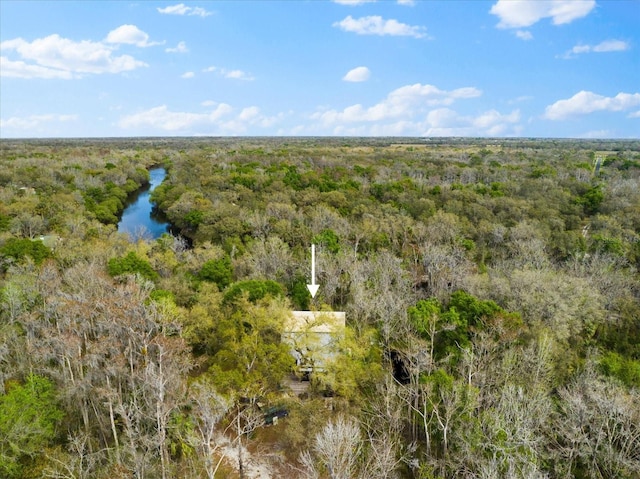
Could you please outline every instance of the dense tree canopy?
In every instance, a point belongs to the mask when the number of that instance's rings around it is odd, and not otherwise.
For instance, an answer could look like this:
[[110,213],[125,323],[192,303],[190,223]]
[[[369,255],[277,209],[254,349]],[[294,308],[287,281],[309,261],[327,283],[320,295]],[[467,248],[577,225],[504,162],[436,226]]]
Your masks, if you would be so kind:
[[[628,141],[503,139],[311,138],[252,139],[200,138],[194,139],[50,140],[1,140],[0,161],[0,475],[10,477],[250,477],[246,459],[257,449],[272,457],[272,477],[436,478],[463,477],[636,478],[640,469],[640,142]],[[332,353],[311,374],[299,396],[293,347],[282,338],[292,310],[345,311],[347,324],[325,340]],[[116,226],[129,194],[149,181],[148,169],[161,164],[168,176],[151,196],[179,234],[148,240],[118,233]],[[310,244],[316,244],[317,296],[310,297]],[[265,428],[265,411],[279,414],[284,420]]]

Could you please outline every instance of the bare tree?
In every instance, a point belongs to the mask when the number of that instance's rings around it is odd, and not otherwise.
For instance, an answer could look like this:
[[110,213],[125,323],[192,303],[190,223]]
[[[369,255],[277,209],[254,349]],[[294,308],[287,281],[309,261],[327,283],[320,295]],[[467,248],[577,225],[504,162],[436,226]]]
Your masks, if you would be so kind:
[[407,316],[407,309],[414,301],[409,275],[402,266],[401,260],[388,251],[383,251],[379,253],[352,265],[350,287],[349,285],[351,300],[347,308],[347,313],[360,330],[376,324],[382,332],[383,347],[388,348],[395,337],[402,336],[406,328]]
[[382,382],[376,385],[376,394],[371,400],[364,412],[363,428],[366,432],[365,446],[366,450],[366,458],[359,476],[364,479],[373,478],[390,479],[398,477],[398,466],[407,461],[413,451],[411,447],[407,448],[403,447],[403,435],[405,422],[404,411],[404,404],[400,396],[399,386],[389,373]]
[[216,473],[225,455],[221,455],[221,458],[214,464],[214,456],[218,450],[218,445],[216,442],[216,430],[221,420],[229,409],[230,405],[228,400],[216,392],[213,387],[202,382],[198,382],[193,385],[191,389],[191,400],[193,404],[192,412],[195,418],[195,425],[197,436],[196,444],[202,455],[208,479],[214,479]]
[[362,449],[362,443],[359,426],[355,420],[341,416],[334,420],[330,420],[319,433],[315,436],[311,452],[304,452],[301,457],[301,462],[305,468],[307,477],[312,478],[321,476],[324,470],[331,479],[350,479],[356,476],[359,457]]
[[160,456],[162,478],[166,479],[169,474],[170,460],[168,446],[168,432],[169,420],[172,413],[185,403],[186,384],[185,383],[186,375],[191,366],[187,348],[183,341],[177,338],[167,338],[158,334],[153,340],[150,345],[145,363],[143,376],[145,393],[143,397],[147,402],[147,406],[155,422],[155,434]]
[[235,435],[235,440],[237,451],[238,468],[240,479],[244,479],[245,475],[245,464],[243,456],[243,452],[245,448],[244,442],[244,438],[264,424],[264,418],[257,406],[257,401],[258,395],[249,398],[249,404],[240,404],[240,400],[236,402],[236,410],[227,430],[232,429]]
[[640,395],[637,389],[626,390],[614,381],[599,376],[590,365],[587,370],[579,376],[570,384],[559,391],[560,403],[560,414],[555,423],[561,440],[559,444],[561,456],[573,469],[578,468],[590,479],[601,479],[613,477],[640,477]]

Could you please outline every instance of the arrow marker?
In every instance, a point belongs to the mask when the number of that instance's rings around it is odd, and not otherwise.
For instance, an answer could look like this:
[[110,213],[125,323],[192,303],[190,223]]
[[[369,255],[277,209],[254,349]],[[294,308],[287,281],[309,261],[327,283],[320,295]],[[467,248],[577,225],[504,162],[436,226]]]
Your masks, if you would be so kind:
[[307,287],[312,297],[313,298],[314,298],[316,294],[319,287],[320,286],[315,283],[315,246],[316,245],[312,244],[311,251],[312,255],[311,272],[311,284],[307,284]]

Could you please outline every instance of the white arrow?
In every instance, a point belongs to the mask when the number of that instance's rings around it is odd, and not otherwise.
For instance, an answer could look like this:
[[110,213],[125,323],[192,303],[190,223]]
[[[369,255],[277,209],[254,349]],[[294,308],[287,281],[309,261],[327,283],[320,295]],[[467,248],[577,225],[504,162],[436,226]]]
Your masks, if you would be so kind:
[[307,287],[312,297],[313,298],[314,298],[316,294],[319,287],[320,286],[315,283],[315,246],[316,245],[312,244],[311,251],[312,255],[311,272],[311,284],[307,284]]

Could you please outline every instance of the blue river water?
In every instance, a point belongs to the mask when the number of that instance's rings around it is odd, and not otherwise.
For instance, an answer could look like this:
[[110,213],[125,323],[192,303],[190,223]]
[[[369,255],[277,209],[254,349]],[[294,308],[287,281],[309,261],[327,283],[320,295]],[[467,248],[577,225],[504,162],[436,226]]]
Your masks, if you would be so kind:
[[127,233],[134,239],[142,238],[147,239],[157,239],[165,233],[169,232],[170,225],[162,213],[158,211],[150,200],[150,193],[159,185],[160,185],[166,176],[166,172],[164,168],[154,168],[149,171],[150,175],[150,183],[146,187],[142,188],[129,199],[122,214],[121,220],[118,224],[118,231]]

